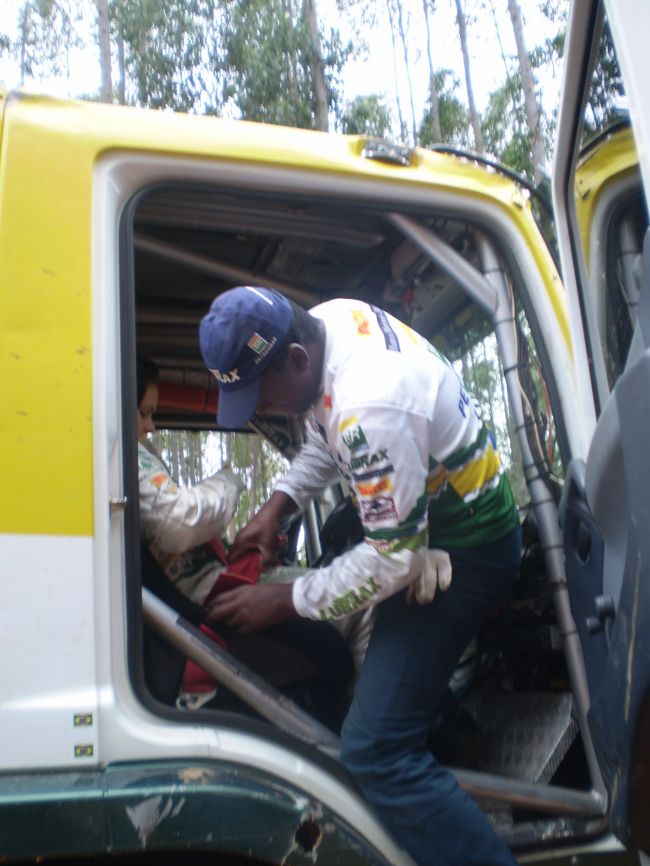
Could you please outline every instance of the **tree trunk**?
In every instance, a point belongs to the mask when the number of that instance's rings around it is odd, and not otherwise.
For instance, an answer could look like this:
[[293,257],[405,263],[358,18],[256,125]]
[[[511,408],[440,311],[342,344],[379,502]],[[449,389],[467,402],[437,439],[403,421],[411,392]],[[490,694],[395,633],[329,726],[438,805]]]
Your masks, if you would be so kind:
[[309,28],[311,48],[310,55],[310,61],[315,99],[315,108],[317,128],[323,131],[328,131],[329,127],[327,90],[325,79],[317,12],[316,0],[304,0],[303,12]]
[[497,18],[493,0],[490,0],[490,9],[494,24],[495,34],[499,47],[502,61],[504,68],[504,72],[505,78],[508,83],[510,82],[510,73],[509,66],[501,38],[499,24]]
[[483,357],[483,362],[486,370],[487,396],[489,419],[490,427],[493,432],[496,429],[495,424],[494,401],[493,388],[493,367],[491,359],[488,357],[486,343],[487,338],[482,341]]
[[265,503],[270,496],[271,492],[272,483],[268,476],[269,472],[265,442],[263,439],[260,439],[260,476],[258,486],[261,502]]
[[540,111],[535,92],[535,83],[529,56],[525,42],[521,12],[517,0],[508,0],[508,6],[513,28],[518,54],[520,72],[524,95],[524,101],[531,143],[535,181],[539,183],[547,172],[547,163],[545,147],[542,133],[540,127]]
[[461,0],[455,0],[457,13],[457,22],[463,58],[470,119],[474,134],[475,147],[478,154],[483,154],[485,149],[481,129],[479,115],[475,103],[471,78],[469,53],[468,48],[466,22]]
[[170,449],[170,465],[172,478],[177,482],[181,482],[180,464],[179,455],[178,431],[170,431],[170,441],[169,445]]
[[118,69],[119,73],[118,92],[118,100],[119,104],[124,105],[126,104],[125,94],[126,84],[125,53],[124,38],[122,33],[120,32],[117,39],[118,57]]
[[24,2],[20,16],[20,86],[24,85],[25,80],[27,61],[27,44],[29,28],[29,17],[30,11],[29,2]]
[[469,369],[467,361],[468,353],[464,353],[461,358],[461,368],[462,372],[461,376],[463,384],[466,389],[471,389],[471,384],[469,374]]
[[253,438],[251,453],[251,475],[250,496],[248,518],[249,522],[253,518],[256,512],[256,495],[258,484],[260,456],[260,436],[256,434]]
[[111,103],[113,98],[111,66],[111,54],[110,31],[108,0],[96,0],[97,10],[98,39],[100,59],[101,80],[100,99],[103,102]]
[[396,104],[397,106],[400,129],[400,136],[402,140],[406,140],[406,126],[403,115],[400,97],[400,88],[398,76],[397,59],[397,52],[395,30],[391,0],[387,0],[387,8],[388,12],[393,50],[393,65],[395,85]]
[[[296,52],[294,48],[290,48],[286,53],[287,73],[291,95],[291,101],[294,105],[298,105],[300,100],[298,89],[298,80],[297,57]],[[291,33],[295,28],[294,17],[294,10],[291,0],[282,0],[282,5],[284,16],[284,22],[287,34]],[[288,41],[291,46],[292,42],[290,38]]]
[[435,10],[435,0],[423,0],[423,9],[426,27],[427,53],[429,69],[429,84],[431,107],[431,114],[433,126],[434,140],[438,143],[442,142],[442,134],[441,130],[438,97],[435,85],[435,81],[431,48],[430,19],[429,21],[429,6],[430,4],[432,14]]
[[412,83],[409,58],[407,33],[404,23],[403,9],[401,0],[394,0],[395,3],[398,29],[403,51],[406,76],[409,94],[411,112],[412,130],[413,144],[417,146],[417,129],[414,104]]
[[201,480],[202,476],[201,444],[200,433],[195,431],[189,431],[187,435],[188,455],[187,459],[188,465],[188,481],[192,487]]

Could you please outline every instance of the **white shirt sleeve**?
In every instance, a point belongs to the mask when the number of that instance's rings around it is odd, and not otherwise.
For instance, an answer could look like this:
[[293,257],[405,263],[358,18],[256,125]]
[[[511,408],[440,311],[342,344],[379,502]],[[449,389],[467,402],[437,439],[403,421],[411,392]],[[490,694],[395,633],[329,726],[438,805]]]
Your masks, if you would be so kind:
[[139,473],[139,499],[141,525],[144,539],[166,553],[182,553],[207,541],[224,532],[234,513],[243,484],[239,478],[227,470],[223,470],[189,488],[177,485],[160,459],[141,446],[138,451]]
[[306,440],[297,456],[293,460],[286,476],[276,483],[274,489],[288,494],[296,503],[302,511],[310,497],[316,495],[334,481],[340,479],[338,468],[327,450],[308,427]]
[[346,476],[357,499],[366,539],[325,568],[311,570],[293,584],[293,602],[299,615],[316,619],[335,619],[374,604],[398,592],[414,580],[423,571],[428,541],[427,496],[429,420],[422,416],[389,406],[359,407],[339,420],[343,431],[340,451],[347,466]]

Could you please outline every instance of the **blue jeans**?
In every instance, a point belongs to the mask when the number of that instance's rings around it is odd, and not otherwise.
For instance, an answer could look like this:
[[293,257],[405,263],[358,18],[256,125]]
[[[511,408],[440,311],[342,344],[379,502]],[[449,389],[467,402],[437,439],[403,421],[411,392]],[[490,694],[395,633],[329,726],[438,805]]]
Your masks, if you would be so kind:
[[521,554],[520,526],[496,542],[474,548],[449,550],[452,564],[452,583],[447,593],[438,593],[431,605],[406,605],[404,591],[380,603],[369,648],[342,731],[342,760],[387,828],[419,866],[507,866],[515,862],[506,845],[498,838],[480,809],[430,753],[427,743],[436,709],[463,652],[496,604],[507,596],[518,576]]

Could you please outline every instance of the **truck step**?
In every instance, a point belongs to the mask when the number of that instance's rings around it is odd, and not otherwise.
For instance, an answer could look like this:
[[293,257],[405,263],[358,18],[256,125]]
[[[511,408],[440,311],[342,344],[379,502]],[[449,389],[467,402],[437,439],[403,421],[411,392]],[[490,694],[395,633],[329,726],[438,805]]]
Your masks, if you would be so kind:
[[573,699],[571,693],[556,693],[532,692],[491,695],[484,695],[471,702],[463,702],[464,708],[470,712],[483,732],[484,742],[476,769],[484,772],[529,782],[546,783],[552,778],[578,733],[578,724],[572,713]]

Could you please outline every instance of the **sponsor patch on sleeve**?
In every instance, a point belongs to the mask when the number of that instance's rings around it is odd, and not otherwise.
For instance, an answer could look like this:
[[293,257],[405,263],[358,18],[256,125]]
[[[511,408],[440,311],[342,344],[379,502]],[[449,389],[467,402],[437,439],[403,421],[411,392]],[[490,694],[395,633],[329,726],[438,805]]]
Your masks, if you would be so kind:
[[339,430],[343,442],[351,453],[364,452],[368,450],[368,443],[362,428],[356,416],[353,416],[341,422]]
[[372,577],[368,577],[363,585],[356,589],[352,589],[343,595],[335,599],[329,607],[320,609],[320,618],[327,621],[352,613],[370,600],[380,591],[380,587]]
[[368,320],[365,314],[360,310],[353,310],[351,312],[354,319],[358,334],[362,336],[369,335],[370,333]]
[[377,522],[386,520],[397,519],[398,515],[396,509],[394,499],[390,497],[379,496],[374,499],[369,501],[361,501],[362,511],[362,519],[366,522]]
[[389,478],[384,477],[374,483],[357,483],[356,488],[357,491],[360,496],[369,497],[374,497],[381,493],[385,493],[391,490],[392,486]]
[[[377,476],[388,473],[393,471],[393,466],[389,463],[388,449],[383,449],[374,453],[362,453],[354,456],[349,460],[348,468],[358,480],[363,480],[368,477],[372,477],[367,473],[359,473],[358,470],[365,470],[368,468],[371,473]],[[369,469],[374,466],[376,469]]]
[[147,479],[150,484],[159,490],[163,490],[163,486],[169,493],[175,493],[178,489],[176,484],[164,473],[159,473]]

